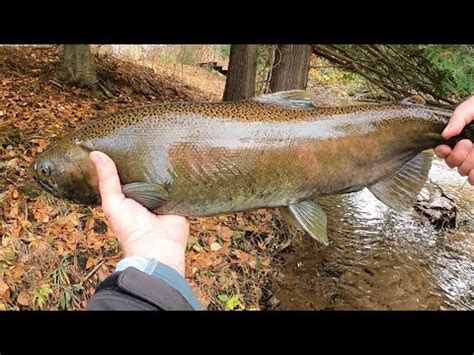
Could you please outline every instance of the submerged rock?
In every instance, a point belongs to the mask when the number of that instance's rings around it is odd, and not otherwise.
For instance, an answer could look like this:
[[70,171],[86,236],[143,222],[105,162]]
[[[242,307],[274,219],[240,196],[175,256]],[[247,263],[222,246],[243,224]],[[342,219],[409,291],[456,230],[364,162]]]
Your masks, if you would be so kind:
[[429,184],[420,194],[414,206],[414,209],[423,216],[427,218],[429,222],[437,228],[456,228],[457,224],[457,208],[453,199],[444,192],[441,187],[436,184]]

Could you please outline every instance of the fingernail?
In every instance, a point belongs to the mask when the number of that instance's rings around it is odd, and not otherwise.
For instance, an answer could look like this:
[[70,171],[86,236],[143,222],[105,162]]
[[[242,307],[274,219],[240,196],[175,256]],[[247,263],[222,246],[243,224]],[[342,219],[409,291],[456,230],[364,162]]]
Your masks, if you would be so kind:
[[444,139],[446,140],[452,137],[451,136],[451,135],[449,131],[450,131],[449,126],[447,127],[443,130],[442,134],[441,134]]

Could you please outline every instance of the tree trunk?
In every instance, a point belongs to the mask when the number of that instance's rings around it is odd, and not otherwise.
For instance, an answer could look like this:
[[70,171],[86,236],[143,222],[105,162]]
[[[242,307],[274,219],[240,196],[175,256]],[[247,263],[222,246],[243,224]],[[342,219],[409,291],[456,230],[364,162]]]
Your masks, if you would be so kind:
[[95,89],[97,82],[97,77],[92,55],[91,50],[89,45],[64,45],[64,52],[59,73],[59,77],[61,80],[69,85],[84,88],[90,88]]
[[290,90],[302,90],[306,89],[309,69],[311,50],[311,46],[307,45],[278,45],[275,54],[275,58],[271,75],[270,88],[270,92],[274,92]]
[[247,99],[255,96],[256,69],[257,51],[257,45],[231,45],[228,70],[223,99],[225,101],[234,101]]

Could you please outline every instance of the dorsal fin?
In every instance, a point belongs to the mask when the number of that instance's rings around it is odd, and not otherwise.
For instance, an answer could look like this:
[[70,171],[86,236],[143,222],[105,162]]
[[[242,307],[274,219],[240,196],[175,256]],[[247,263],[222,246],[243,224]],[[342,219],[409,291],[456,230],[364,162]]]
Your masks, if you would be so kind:
[[253,98],[253,100],[265,103],[279,105],[286,107],[303,108],[311,109],[316,107],[315,105],[313,96],[309,92],[302,90],[293,90],[289,91],[283,91],[270,94],[266,94]]

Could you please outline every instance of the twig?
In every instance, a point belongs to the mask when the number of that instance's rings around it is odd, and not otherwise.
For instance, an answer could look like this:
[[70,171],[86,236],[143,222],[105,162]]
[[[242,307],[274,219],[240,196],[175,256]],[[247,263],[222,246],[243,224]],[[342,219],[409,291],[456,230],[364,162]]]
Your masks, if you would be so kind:
[[49,81],[48,79],[48,82],[56,86],[61,89],[62,89],[62,85],[59,83],[55,81],[50,79]]
[[106,259],[102,259],[94,268],[85,278],[81,283],[85,283],[90,277],[94,275],[101,266],[105,263]]

